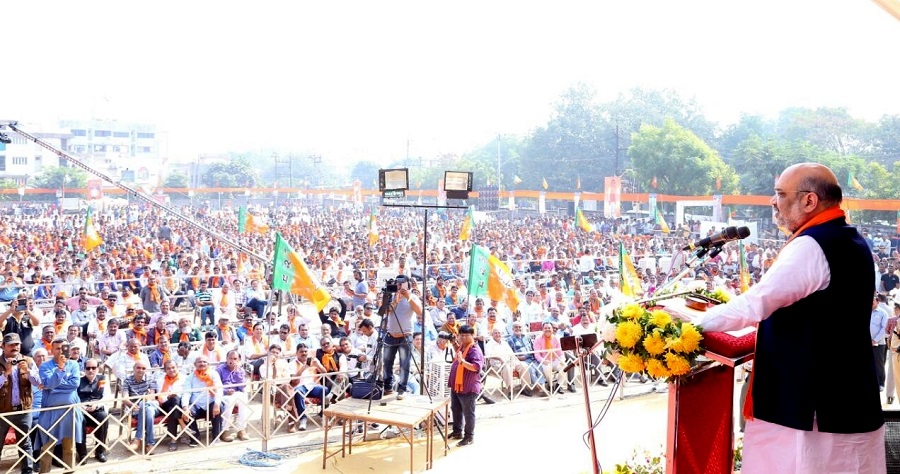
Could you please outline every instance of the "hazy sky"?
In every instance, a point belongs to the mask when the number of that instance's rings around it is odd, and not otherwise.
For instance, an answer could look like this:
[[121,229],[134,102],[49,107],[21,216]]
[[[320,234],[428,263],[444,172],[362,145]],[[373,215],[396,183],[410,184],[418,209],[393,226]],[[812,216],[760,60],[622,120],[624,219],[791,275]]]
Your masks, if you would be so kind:
[[876,121],[882,114],[900,114],[900,23],[869,0],[638,1],[540,2],[511,1],[215,2],[181,0],[148,2],[5,2],[0,11],[0,35],[4,43],[0,73],[0,119],[52,121],[61,118],[113,118],[153,122],[168,135],[169,154],[174,161],[203,153],[271,147],[320,154],[324,160],[344,163],[366,158],[381,162],[405,156],[408,139],[412,157],[464,152],[503,133],[523,135],[548,120],[554,102],[567,87],[581,81],[592,84],[604,100],[636,86],[674,89],[687,98],[694,97],[709,117],[722,123],[733,122],[741,112],[772,114],[787,106],[848,106],[854,115]]

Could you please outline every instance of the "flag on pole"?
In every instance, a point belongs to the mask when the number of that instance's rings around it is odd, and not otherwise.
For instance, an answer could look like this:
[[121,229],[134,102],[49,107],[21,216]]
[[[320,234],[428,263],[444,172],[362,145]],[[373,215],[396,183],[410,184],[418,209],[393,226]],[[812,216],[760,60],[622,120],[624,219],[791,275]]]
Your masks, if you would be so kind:
[[853,171],[850,171],[850,173],[848,177],[847,185],[859,191],[863,191],[864,189],[860,182],[857,180]]
[[514,179],[513,180],[514,184],[518,185],[518,184],[522,183],[522,179],[516,175],[514,175]]
[[542,186],[544,190],[547,190],[549,187],[548,183],[546,179],[547,178],[542,178]]
[[311,301],[318,311],[322,311],[331,298],[326,288],[321,285],[316,277],[312,274],[300,255],[292,249],[288,243],[286,243],[278,232],[276,235],[275,252],[273,266],[273,289],[280,290],[299,295]]
[[580,176],[577,177],[576,185],[576,189],[579,190],[581,189],[581,183]]
[[741,293],[745,293],[749,288],[750,281],[750,277],[746,255],[744,245],[740,243],[739,247],[740,251],[739,273],[740,277]]
[[586,232],[594,232],[594,226],[588,221],[583,212],[580,208],[576,210],[575,219],[575,226],[581,229]]
[[245,207],[239,207],[238,222],[238,233],[248,233],[257,232],[261,234],[266,234],[269,229],[268,225],[263,223],[257,218],[247,211]]
[[655,215],[656,222],[660,227],[663,233],[667,234],[671,231],[660,210],[657,207]]
[[472,231],[474,227],[474,215],[473,206],[469,206],[465,217],[462,223],[460,231],[459,239],[464,241],[470,239]]
[[637,274],[636,270],[630,257],[624,247],[624,242],[619,242],[619,266],[620,284],[623,295],[630,298],[635,298],[642,293],[641,281]]
[[374,205],[371,210],[367,228],[368,230],[368,242],[370,247],[375,245],[379,238],[375,210]]
[[512,276],[506,264],[491,254],[488,249],[473,244],[470,253],[470,265],[468,278],[469,286],[468,295],[473,297],[486,296],[492,300],[505,303],[512,313],[516,311],[519,303],[518,293],[514,285]]
[[658,181],[656,176],[654,176],[651,181],[651,186],[655,189],[659,188],[658,187]]
[[89,252],[98,246],[103,244],[103,241],[93,224],[92,209],[89,207],[86,215],[83,236],[83,246],[86,252]]

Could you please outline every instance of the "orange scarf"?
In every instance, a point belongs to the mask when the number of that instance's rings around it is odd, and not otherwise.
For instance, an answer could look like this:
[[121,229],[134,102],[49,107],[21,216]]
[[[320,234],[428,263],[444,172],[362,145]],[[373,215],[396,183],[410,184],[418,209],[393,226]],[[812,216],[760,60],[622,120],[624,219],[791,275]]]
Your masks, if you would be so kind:
[[228,344],[232,342],[232,334],[230,326],[226,323],[224,325],[220,323],[216,326],[220,331],[223,343]]
[[168,350],[164,350],[166,351],[159,351],[163,354],[163,358],[162,361],[163,367],[170,359],[170,354]]
[[210,352],[204,343],[203,350],[203,354],[212,362],[214,358],[216,363],[222,360],[220,348],[216,347]]
[[132,353],[126,351],[126,355],[131,358],[134,362],[139,362],[141,359],[141,353],[139,352],[136,354],[130,354]]
[[166,329],[160,330],[158,330],[158,329],[154,331],[154,342],[153,340],[154,345],[158,345],[159,342],[161,337],[166,338],[164,339],[169,339],[169,337]]
[[63,328],[65,324],[65,320],[64,322],[58,323],[54,323],[54,327],[57,335],[61,334],[63,332]]
[[179,342],[190,342],[190,334],[191,333],[182,331],[179,338]]
[[173,377],[168,376],[170,375],[165,375],[162,385],[161,392],[158,397],[160,404],[164,403],[167,397],[169,389],[171,388],[178,379],[179,375],[177,374]]
[[106,320],[104,319],[102,320],[98,319],[96,320],[97,322],[98,328],[101,334],[106,332]]
[[[454,386],[454,391],[458,393],[462,392],[464,385],[464,371],[468,369],[462,366],[462,363],[458,363],[457,370],[455,375]],[[461,360],[465,360],[468,352],[472,347],[474,343],[468,345],[462,349],[461,356]]]
[[338,372],[338,365],[334,357],[333,353],[327,352],[323,353],[322,362],[327,372]]
[[147,341],[147,332],[145,328],[140,328],[142,329],[133,329],[133,332],[136,339],[137,339],[141,346],[145,346]]
[[208,388],[207,388],[209,395],[214,396],[216,391],[214,385],[215,385],[214,381],[209,372],[209,368],[205,371],[195,370],[194,374],[197,379],[205,383]]
[[298,328],[295,324],[297,318],[295,317],[293,318],[289,318],[288,323],[289,321],[289,330],[290,334],[297,334],[298,332]]
[[158,286],[154,283],[155,284],[148,285],[148,287],[150,291],[150,301],[152,302],[159,303],[161,300],[161,298]]
[[[260,353],[265,352],[266,348],[265,346],[265,342],[262,340],[257,341],[256,337],[251,337],[251,341],[254,347],[255,353]],[[262,344],[262,347],[259,345]]]
[[[815,216],[799,228],[790,236],[782,250],[804,231],[811,227],[840,218],[846,218],[845,211],[836,206],[826,210]],[[746,420],[753,420],[753,382],[757,367],[750,373],[747,395],[743,409],[743,414]],[[758,335],[759,324],[756,325]],[[756,346],[753,351],[756,352]],[[756,341],[758,344],[758,337]]]
[[211,282],[210,286],[214,288],[218,288],[220,286],[219,284],[220,278],[217,276],[215,276],[211,278]]
[[195,290],[199,289],[199,278],[197,277],[193,277],[192,279],[191,277],[191,282],[192,286]]
[[228,300],[227,293],[223,292],[221,293],[220,308],[227,308],[228,304]]

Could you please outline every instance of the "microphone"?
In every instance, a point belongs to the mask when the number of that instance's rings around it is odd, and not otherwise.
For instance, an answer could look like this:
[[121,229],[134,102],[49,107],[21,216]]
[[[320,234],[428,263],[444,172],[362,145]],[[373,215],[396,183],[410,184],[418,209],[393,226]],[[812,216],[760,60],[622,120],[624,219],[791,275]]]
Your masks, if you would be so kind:
[[706,248],[712,246],[720,245],[733,240],[739,240],[747,237],[751,234],[749,228],[745,226],[739,227],[730,226],[725,228],[719,233],[714,235],[697,241],[685,246],[682,250],[688,251],[699,247]]

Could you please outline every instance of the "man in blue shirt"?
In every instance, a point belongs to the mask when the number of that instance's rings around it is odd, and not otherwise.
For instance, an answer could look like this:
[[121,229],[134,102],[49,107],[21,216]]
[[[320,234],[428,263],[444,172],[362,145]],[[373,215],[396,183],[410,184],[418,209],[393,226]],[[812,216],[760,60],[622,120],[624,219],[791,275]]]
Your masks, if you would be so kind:
[[880,390],[883,391],[885,383],[885,371],[886,353],[885,349],[886,339],[886,328],[889,315],[885,313],[879,305],[879,295],[875,295],[872,306],[872,311],[870,323],[870,330],[876,367],[876,373]]

